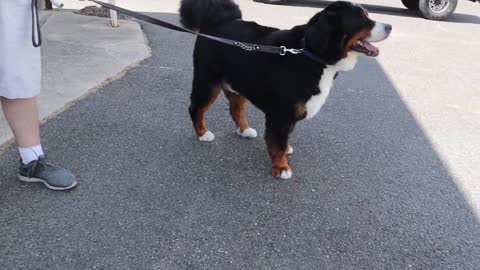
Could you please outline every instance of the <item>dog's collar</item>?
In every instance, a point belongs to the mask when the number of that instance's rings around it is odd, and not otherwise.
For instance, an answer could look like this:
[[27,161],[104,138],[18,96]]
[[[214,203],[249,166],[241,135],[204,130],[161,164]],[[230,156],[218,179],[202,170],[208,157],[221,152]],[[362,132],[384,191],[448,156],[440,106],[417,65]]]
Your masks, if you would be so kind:
[[[313,61],[319,63],[319,64],[323,64],[327,65],[327,63],[322,59],[311,52],[303,48],[302,53],[304,55]],[[338,76],[338,72],[336,72],[334,76],[334,81]]]
[[319,63],[320,64],[326,64],[324,65],[328,64],[322,59],[313,53],[307,50],[308,49],[303,49],[302,52],[302,54],[306,56],[308,58],[315,62]]
[[302,54],[306,56],[308,58],[315,62],[320,64],[324,64],[327,65],[327,63],[322,59],[316,55],[305,48],[306,47],[306,43],[305,38],[302,38],[301,41],[301,46],[303,47],[302,52]]

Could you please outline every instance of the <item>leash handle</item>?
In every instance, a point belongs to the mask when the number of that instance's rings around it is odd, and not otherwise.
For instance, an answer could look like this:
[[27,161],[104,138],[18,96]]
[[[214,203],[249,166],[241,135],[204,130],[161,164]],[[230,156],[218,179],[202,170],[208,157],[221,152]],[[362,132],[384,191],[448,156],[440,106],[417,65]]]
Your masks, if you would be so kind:
[[31,4],[32,22],[32,43],[35,48],[36,48],[40,47],[42,43],[42,39],[40,26],[39,17],[38,4],[38,0],[32,0]]

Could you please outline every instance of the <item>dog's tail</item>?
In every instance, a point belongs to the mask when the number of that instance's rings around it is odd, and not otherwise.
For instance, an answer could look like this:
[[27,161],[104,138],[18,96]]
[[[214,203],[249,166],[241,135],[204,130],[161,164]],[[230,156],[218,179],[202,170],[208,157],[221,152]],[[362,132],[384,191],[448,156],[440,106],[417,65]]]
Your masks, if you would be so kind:
[[224,23],[242,18],[241,12],[237,4],[232,0],[182,0],[180,10],[180,16],[182,25],[187,28],[196,31],[204,32],[214,28]]

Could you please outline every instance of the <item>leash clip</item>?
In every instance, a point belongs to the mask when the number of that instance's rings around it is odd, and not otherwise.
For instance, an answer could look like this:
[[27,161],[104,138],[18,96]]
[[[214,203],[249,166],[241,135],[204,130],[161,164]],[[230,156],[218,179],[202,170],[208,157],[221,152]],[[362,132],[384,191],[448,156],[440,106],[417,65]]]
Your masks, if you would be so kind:
[[288,49],[284,46],[280,46],[281,51],[280,54],[282,56],[286,55],[287,51],[288,52],[292,54],[298,54],[302,53],[303,49]]

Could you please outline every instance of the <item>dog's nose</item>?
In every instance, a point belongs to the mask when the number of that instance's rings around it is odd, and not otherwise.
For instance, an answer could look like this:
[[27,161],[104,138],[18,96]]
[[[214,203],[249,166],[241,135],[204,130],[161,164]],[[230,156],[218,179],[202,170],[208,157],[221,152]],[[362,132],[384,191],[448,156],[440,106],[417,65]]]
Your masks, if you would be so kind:
[[392,25],[388,24],[385,24],[385,29],[389,34],[392,30]]

